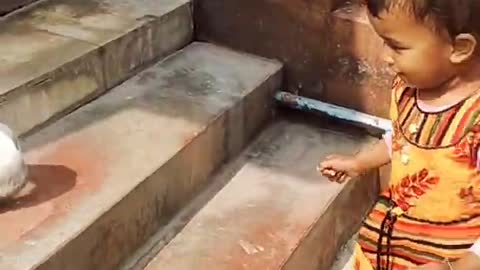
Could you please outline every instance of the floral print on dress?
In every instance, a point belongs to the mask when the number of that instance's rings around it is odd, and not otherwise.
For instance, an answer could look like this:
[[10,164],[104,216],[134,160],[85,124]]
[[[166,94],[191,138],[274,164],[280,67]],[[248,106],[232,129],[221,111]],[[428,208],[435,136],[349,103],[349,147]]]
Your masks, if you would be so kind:
[[410,208],[414,206],[414,200],[417,200],[429,190],[430,190],[436,185],[437,185],[440,179],[436,176],[431,176],[427,169],[422,169],[417,173],[410,175],[405,176],[401,181],[401,182],[396,185],[391,186],[388,191],[390,194],[391,198],[402,210],[406,212]]
[[460,191],[458,195],[462,200],[465,204],[465,208],[463,212],[463,214],[467,217],[480,214],[480,178],[478,178],[473,181],[473,184],[466,188],[464,188],[460,189]]
[[474,125],[471,129],[459,143],[455,147],[453,151],[452,158],[456,161],[468,165],[472,169],[479,169],[479,161],[478,154],[480,147],[480,125]]
[[392,152],[398,152],[402,150],[404,146],[405,143],[403,139],[403,135],[402,132],[401,132],[397,122],[396,121],[393,123],[392,142]]

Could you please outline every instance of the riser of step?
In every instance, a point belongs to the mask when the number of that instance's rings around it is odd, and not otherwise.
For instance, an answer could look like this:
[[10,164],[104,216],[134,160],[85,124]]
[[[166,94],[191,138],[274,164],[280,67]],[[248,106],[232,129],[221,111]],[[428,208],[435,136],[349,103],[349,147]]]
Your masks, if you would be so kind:
[[332,12],[334,8],[352,1],[338,0],[306,1],[273,1],[269,0],[243,1],[230,0],[218,1],[195,1],[195,15],[196,35],[199,39],[213,42],[266,57],[278,59],[286,66],[284,91],[298,92],[302,95],[345,106],[379,116],[386,117],[388,112],[390,80],[392,76],[381,59],[382,43],[369,26],[364,14],[348,11],[359,8],[352,4]]
[[210,202],[198,212],[178,235],[154,257],[145,270],[214,270],[259,269],[312,270],[327,269],[333,263],[337,251],[351,236],[359,226],[364,215],[371,206],[378,193],[378,173],[372,173],[344,185],[335,184],[318,175],[315,169],[319,160],[332,153],[352,153],[363,143],[369,142],[370,138],[363,135],[353,136],[296,122],[280,120],[266,130],[252,148],[239,158],[243,163],[227,185],[220,190]]
[[186,45],[192,40],[193,28],[191,3],[187,0],[148,0],[139,2],[134,0],[116,1],[88,0],[47,0],[35,5],[31,8],[15,14],[0,22],[0,37],[2,60],[0,71],[0,121],[8,125],[18,134],[23,134],[53,118],[57,118],[99,95],[131,76],[137,69],[153,60],[169,54]]
[[32,192],[20,198],[18,203],[1,211],[0,228],[5,236],[0,245],[0,269],[19,270],[54,270],[117,269],[118,264],[135,250],[163,225],[204,186],[209,182],[209,174],[230,156],[236,155],[270,118],[273,92],[281,85],[281,63],[238,53],[218,47],[201,43],[193,43],[181,51],[130,79],[103,96],[28,138],[25,143],[32,181],[37,187]]
[[378,37],[369,23],[365,8],[359,5],[351,4],[340,8],[336,10],[331,14],[329,23],[330,27],[329,32],[332,39],[330,42],[337,45],[335,51],[331,53],[336,55],[335,61],[330,62],[328,73],[331,75],[326,78],[323,96],[326,100],[331,100],[338,104],[353,108],[362,110],[372,114],[381,116],[388,117],[390,94],[390,89],[393,77],[393,73],[383,59],[383,41]]

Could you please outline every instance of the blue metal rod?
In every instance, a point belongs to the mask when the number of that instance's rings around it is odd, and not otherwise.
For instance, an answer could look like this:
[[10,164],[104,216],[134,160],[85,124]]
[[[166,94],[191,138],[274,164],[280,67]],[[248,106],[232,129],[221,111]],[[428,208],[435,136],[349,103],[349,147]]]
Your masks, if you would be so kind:
[[392,127],[390,120],[374,116],[367,114],[343,107],[300,96],[281,91],[275,94],[275,100],[281,104],[291,108],[298,109],[304,111],[325,113],[331,117],[354,122],[362,125],[376,128],[386,132],[391,131]]

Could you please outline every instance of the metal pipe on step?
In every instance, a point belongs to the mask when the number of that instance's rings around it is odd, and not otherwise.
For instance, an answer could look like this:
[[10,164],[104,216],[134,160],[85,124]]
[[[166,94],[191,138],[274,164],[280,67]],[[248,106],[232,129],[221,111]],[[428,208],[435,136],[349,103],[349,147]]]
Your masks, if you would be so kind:
[[343,107],[331,104],[308,98],[292,94],[292,93],[279,91],[275,95],[275,100],[282,105],[295,109],[308,112],[314,112],[327,114],[331,117],[356,123],[361,125],[378,129],[384,132],[391,131],[392,127],[390,120],[378,117]]

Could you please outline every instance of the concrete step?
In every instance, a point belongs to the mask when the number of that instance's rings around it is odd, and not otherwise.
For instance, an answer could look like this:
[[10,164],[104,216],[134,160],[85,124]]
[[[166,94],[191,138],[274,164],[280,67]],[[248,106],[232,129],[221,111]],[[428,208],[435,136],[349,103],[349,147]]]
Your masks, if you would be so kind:
[[57,118],[99,95],[128,78],[144,65],[169,54],[191,42],[193,29],[191,3],[187,0],[126,0],[120,1],[106,0],[44,0],[21,11],[13,13],[0,21],[0,45],[0,121],[8,125],[18,134],[23,134],[53,118]]
[[27,138],[24,144],[30,169],[30,179],[34,188],[23,196],[14,204],[1,208],[0,223],[0,269],[17,270],[112,270],[163,225],[200,190],[209,182],[209,174],[230,156],[235,156],[270,117],[273,91],[281,84],[281,63],[238,53],[219,47],[202,43],[193,43],[184,49],[130,79],[98,99]]
[[[144,270],[218,270],[251,269],[274,270],[278,269],[297,270],[311,270],[328,269],[334,261],[338,248],[345,243],[359,226],[365,212],[369,209],[378,193],[378,174],[374,172],[344,185],[334,184],[317,174],[315,169],[319,160],[332,153],[350,153],[357,150],[360,144],[371,142],[371,138],[363,134],[347,134],[345,130],[342,131],[289,120],[279,120],[263,133],[257,142],[234,162],[227,165],[237,168],[233,173],[220,174],[218,181],[229,181],[190,221],[180,233],[154,257]],[[225,176],[229,180],[221,180]]]
[[0,16],[3,16],[8,13],[13,11],[16,9],[24,7],[33,2],[37,1],[39,0],[3,0],[0,4]]
[[[390,94],[389,90],[391,86],[393,74],[383,60],[383,41],[378,37],[369,23],[365,7],[348,1],[344,5],[332,12],[329,21],[329,36],[333,39],[329,41],[336,45],[336,51],[330,53],[337,56],[336,61],[330,63],[328,72],[330,76],[326,77],[324,82],[325,86],[323,94],[323,98],[341,105],[356,109],[379,116],[388,117]],[[351,95],[347,95],[344,93],[351,93]],[[352,93],[352,89],[356,90]]]

